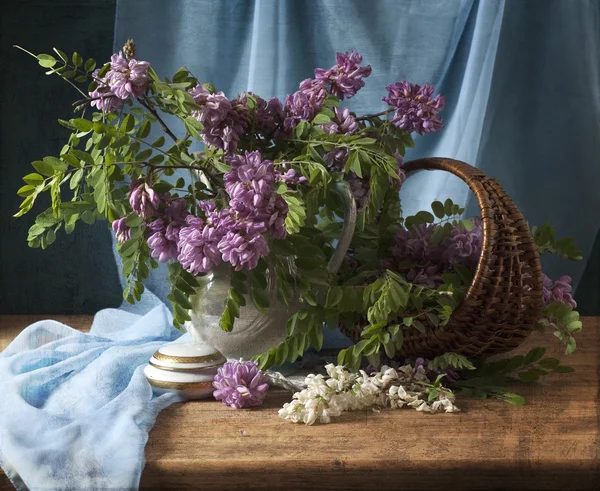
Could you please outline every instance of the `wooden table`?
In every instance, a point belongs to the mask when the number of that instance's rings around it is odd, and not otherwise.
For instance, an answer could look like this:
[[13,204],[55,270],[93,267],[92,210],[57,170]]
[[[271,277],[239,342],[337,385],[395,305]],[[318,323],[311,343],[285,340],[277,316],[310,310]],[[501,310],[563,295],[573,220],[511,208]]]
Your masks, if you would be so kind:
[[[542,383],[519,388],[529,403],[524,407],[515,407],[499,401],[458,400],[461,413],[427,415],[408,410],[374,412],[365,410],[344,415],[331,424],[308,427],[279,420],[277,411],[290,397],[289,393],[272,390],[264,406],[255,410],[232,410],[213,400],[175,404],[160,414],[146,446],[146,464],[141,483],[142,489],[200,489],[204,490],[307,489],[323,490],[364,489],[448,489],[452,490],[557,489],[600,489],[599,327],[600,318],[584,318],[584,330],[577,341],[581,348],[564,362],[576,368],[574,373],[549,375]],[[25,326],[38,319],[31,316],[0,316],[0,350]],[[92,317],[54,317],[80,330],[87,330]],[[539,344],[539,336],[531,336],[523,349]],[[8,486],[6,476],[0,476],[0,489]],[[549,334],[546,342],[561,349]]]

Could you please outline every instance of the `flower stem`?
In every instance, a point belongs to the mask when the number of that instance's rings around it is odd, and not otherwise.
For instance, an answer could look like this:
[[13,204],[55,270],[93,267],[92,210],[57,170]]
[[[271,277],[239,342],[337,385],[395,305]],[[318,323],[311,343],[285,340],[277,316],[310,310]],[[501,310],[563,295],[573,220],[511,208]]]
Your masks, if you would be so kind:
[[383,116],[388,114],[394,110],[392,109],[388,109],[381,112],[374,114],[370,115],[366,115],[361,117],[356,118],[357,121],[362,121],[369,120],[373,118]]
[[164,131],[172,138],[174,142],[178,143],[178,139],[172,131],[168,127],[162,119],[158,113],[149,103],[145,98],[140,98],[139,101],[159,122],[163,128]]

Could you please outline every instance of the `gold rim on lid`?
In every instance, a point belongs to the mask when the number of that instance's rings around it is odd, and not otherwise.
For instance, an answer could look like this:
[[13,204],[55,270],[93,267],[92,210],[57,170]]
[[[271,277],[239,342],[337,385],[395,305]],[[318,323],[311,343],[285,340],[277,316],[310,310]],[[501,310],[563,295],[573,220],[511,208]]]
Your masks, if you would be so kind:
[[161,381],[152,379],[148,379],[149,383],[154,387],[159,388],[177,390],[201,389],[206,388],[213,388],[212,381],[202,382],[189,382],[187,383],[183,382]]
[[157,364],[149,360],[149,364],[154,367],[160,370],[175,371],[179,372],[180,371],[196,371],[201,372],[205,370],[213,368],[222,366],[222,363],[219,363],[197,367],[171,367]]
[[[154,358],[158,360],[163,361],[174,363],[181,363],[185,364],[196,363],[205,363],[214,361],[219,360],[224,358],[220,352],[216,352],[213,354],[201,356],[191,357],[178,356],[168,355],[161,353],[157,350],[153,355]],[[203,367],[197,367],[200,368],[205,368]],[[160,368],[165,368],[161,366]]]

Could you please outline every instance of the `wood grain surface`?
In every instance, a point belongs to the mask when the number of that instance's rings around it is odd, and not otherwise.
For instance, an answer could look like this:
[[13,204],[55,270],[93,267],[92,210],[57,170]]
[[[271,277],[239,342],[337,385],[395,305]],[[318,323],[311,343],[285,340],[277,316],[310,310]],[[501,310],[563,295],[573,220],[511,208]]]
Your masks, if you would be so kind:
[[[367,489],[453,489],[457,490],[552,489],[600,489],[599,334],[600,318],[584,318],[584,329],[578,339],[579,351],[562,361],[576,368],[574,373],[549,375],[541,383],[514,388],[529,401],[525,407],[515,407],[496,400],[482,401],[459,399],[460,413],[427,415],[411,410],[387,410],[377,413],[367,410],[346,414],[327,425],[304,426],[292,424],[277,417],[277,411],[291,396],[285,391],[271,391],[264,406],[251,410],[234,410],[214,401],[198,401],[176,404],[160,413],[146,447],[146,464],[141,483],[141,489],[211,490],[306,489],[324,490]],[[4,347],[24,326],[38,319],[30,316],[0,316],[0,347]],[[83,330],[91,324],[91,317],[54,317],[66,324]],[[531,336],[519,352],[544,342],[556,346],[556,355],[560,352],[559,344],[548,337],[542,340],[537,336]],[[0,487],[8,482],[0,476]]]

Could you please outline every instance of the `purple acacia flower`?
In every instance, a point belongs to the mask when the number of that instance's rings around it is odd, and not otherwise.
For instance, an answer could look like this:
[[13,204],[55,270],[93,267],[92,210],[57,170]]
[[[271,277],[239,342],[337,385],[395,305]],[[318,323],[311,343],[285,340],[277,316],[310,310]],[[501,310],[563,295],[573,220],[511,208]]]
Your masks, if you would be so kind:
[[339,171],[344,167],[347,161],[349,154],[348,148],[338,147],[324,154],[324,158],[325,162],[329,168]]
[[168,202],[164,213],[164,217],[153,221],[147,227],[154,232],[147,240],[148,245],[151,251],[151,256],[161,262],[167,262],[172,259],[177,259],[179,251],[179,234],[181,229],[186,223],[186,218],[189,214],[187,210],[187,202],[183,199],[174,199]]
[[286,114],[286,118],[284,122],[285,131],[289,131],[297,126],[299,122],[312,120],[321,108],[324,101],[328,94],[323,82],[311,79],[307,79],[300,83],[299,90],[292,94],[286,96],[284,109]]
[[130,229],[126,223],[126,217],[122,217],[113,221],[112,226],[113,231],[115,231],[115,236],[118,242],[123,243],[130,239]]
[[225,404],[237,409],[261,405],[263,402],[269,387],[267,376],[258,369],[258,363],[254,361],[229,361],[219,368],[213,382],[213,386],[216,390],[212,393],[216,400],[220,400]]
[[397,170],[398,179],[394,179],[390,177],[390,185],[394,187],[395,189],[399,190],[406,179],[406,174],[402,167],[404,158],[397,150],[393,155],[398,163],[398,172]]
[[389,96],[382,99],[395,109],[392,124],[402,130],[409,132],[416,132],[422,135],[428,132],[439,131],[443,126],[438,114],[444,107],[446,101],[444,97],[439,95],[433,98],[434,87],[426,84],[422,87],[416,84],[405,81],[386,86]]
[[547,305],[553,302],[558,302],[570,305],[574,308],[577,308],[577,303],[572,295],[571,277],[566,275],[563,276],[558,280],[554,282],[543,273],[543,290],[542,290],[544,305]]
[[126,100],[132,97],[136,99],[143,95],[149,83],[148,70],[150,63],[133,59],[127,60],[121,52],[112,55],[110,65],[110,69],[105,76],[111,91],[120,99]]
[[441,275],[439,271],[439,267],[437,265],[429,264],[428,266],[419,268],[417,267],[410,268],[406,273],[406,278],[409,282],[423,286],[434,288],[441,282]]
[[195,102],[202,108],[191,113],[205,126],[202,134],[204,142],[211,147],[222,149],[227,153],[233,153],[237,148],[240,138],[247,129],[250,118],[248,109],[239,101],[231,101],[221,92],[212,93],[203,86],[199,85],[189,91]]
[[[248,108],[248,96],[252,96],[256,100],[255,119],[254,117],[253,128],[254,132],[260,135],[266,140],[270,140],[277,139],[284,134],[284,121],[286,116],[282,103],[278,98],[274,97],[267,101],[254,93],[249,92],[239,96],[236,101],[244,107]],[[250,127],[251,120],[248,125]]]
[[223,236],[223,232],[210,224],[206,224],[201,218],[190,215],[186,219],[186,227],[181,228],[179,235],[179,252],[177,259],[185,270],[193,274],[205,273],[221,262],[221,254],[218,247],[219,242]]
[[294,169],[289,167],[289,164],[285,164],[281,167],[286,172],[282,172],[277,175],[277,180],[283,182],[289,186],[294,186],[308,183],[308,179],[304,176],[298,174]]
[[335,114],[335,119],[328,123],[322,125],[322,127],[327,134],[341,134],[348,136],[355,134],[358,129],[358,123],[355,117],[351,115],[349,109],[346,108],[341,111],[338,107],[334,108]]
[[315,71],[315,76],[318,81],[329,84],[331,93],[341,99],[353,97],[365,84],[363,78],[369,77],[371,73],[371,66],[360,67],[362,60],[362,56],[354,51],[335,54],[337,64],[328,70],[317,68]]
[[480,218],[477,217],[473,219],[474,227],[472,231],[461,230],[457,227],[453,228],[450,234],[449,242],[446,248],[446,253],[447,259],[450,265],[459,264],[471,268],[476,268],[480,256],[483,238]]
[[[177,244],[180,227],[173,227],[173,223],[167,225],[163,219],[156,219],[148,225],[149,229],[154,232],[147,240],[148,245],[151,250],[151,256],[161,262],[167,262],[172,259],[176,259],[178,255],[178,248]],[[167,235],[167,229],[169,229],[168,236]],[[176,240],[169,240],[173,238]]]
[[247,234],[241,231],[232,231],[225,234],[218,245],[219,250],[222,254],[223,260],[230,263],[238,272],[245,267],[249,270],[256,268],[260,258],[267,255],[269,251],[267,243],[263,235],[259,233]]
[[281,173],[276,170],[272,161],[268,160],[263,161],[260,152],[256,151],[233,156],[227,160],[232,170],[224,175],[225,188],[230,198],[230,206],[240,219],[259,224],[264,227],[261,231],[265,231],[279,239],[285,238],[287,234],[284,224],[288,209],[287,203],[279,194],[275,193],[275,184],[280,178]]
[[369,187],[368,182],[364,179],[359,178],[353,175],[348,175],[346,179],[350,187],[351,192],[356,202],[357,207],[359,211],[363,209],[368,199],[369,195]]
[[156,215],[160,202],[160,197],[146,182],[142,180],[130,182],[130,193],[129,202],[133,211],[137,214],[145,218],[148,218]]
[[[326,133],[331,134],[342,134],[348,136],[355,134],[358,129],[358,123],[347,108],[342,110],[336,107],[335,110],[335,118],[330,123],[326,123],[321,126]],[[328,166],[335,169],[339,169],[345,166],[349,153],[347,148],[339,147],[326,153],[324,156],[325,161]]]
[[108,113],[120,110],[124,105],[125,101],[115,95],[113,91],[110,90],[106,78],[98,78],[99,68],[92,73],[93,78],[97,83],[96,89],[88,93],[91,100],[90,105],[96,108],[104,113]]

